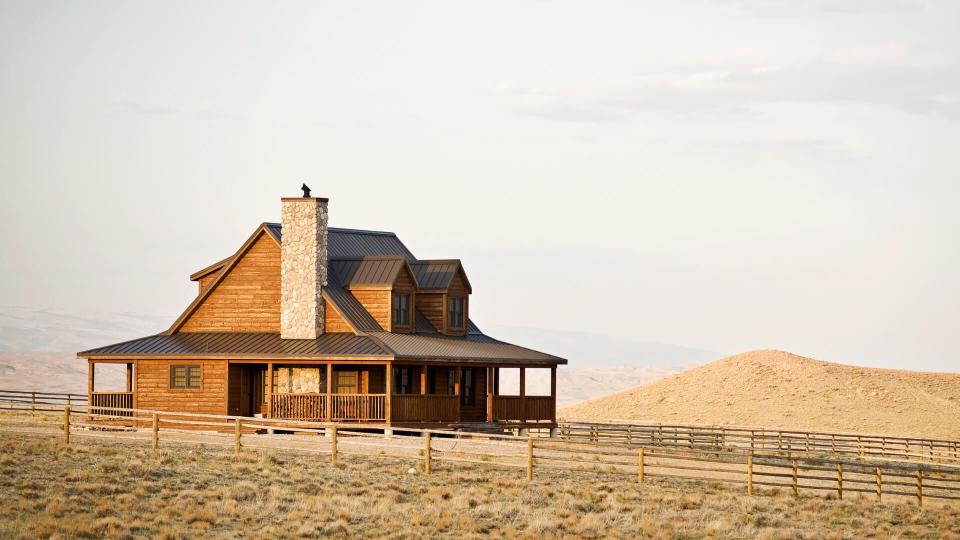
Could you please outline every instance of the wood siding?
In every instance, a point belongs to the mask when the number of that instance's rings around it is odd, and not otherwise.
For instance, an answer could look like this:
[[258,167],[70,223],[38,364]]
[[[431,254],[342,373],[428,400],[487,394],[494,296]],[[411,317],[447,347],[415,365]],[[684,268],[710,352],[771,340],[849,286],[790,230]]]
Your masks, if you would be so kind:
[[[389,331],[397,333],[413,333],[415,326],[415,314],[414,307],[416,304],[416,286],[412,276],[405,267],[399,274],[392,287],[391,302],[390,310],[391,324]],[[410,324],[401,326],[392,324],[393,304],[392,306],[393,294],[410,294],[410,307],[409,320]]]
[[391,321],[391,293],[389,289],[351,289],[351,293],[380,325],[384,330],[389,330]]
[[182,325],[179,332],[280,332],[280,247],[263,232],[245,254]]
[[444,304],[444,295],[439,293],[421,293],[416,295],[415,302],[417,307],[434,327],[440,332],[444,332],[445,315]]
[[329,302],[325,302],[325,312],[324,314],[325,320],[324,324],[325,332],[332,333],[342,332],[353,333],[354,331],[335,307]]
[[198,293],[203,291],[203,289],[213,281],[217,276],[219,272],[214,272],[203,277],[198,280]]
[[[143,409],[212,414],[227,414],[227,362],[222,360],[142,360],[137,362],[136,378],[137,407]],[[170,389],[170,369],[171,365],[201,365],[201,387],[197,389]]]

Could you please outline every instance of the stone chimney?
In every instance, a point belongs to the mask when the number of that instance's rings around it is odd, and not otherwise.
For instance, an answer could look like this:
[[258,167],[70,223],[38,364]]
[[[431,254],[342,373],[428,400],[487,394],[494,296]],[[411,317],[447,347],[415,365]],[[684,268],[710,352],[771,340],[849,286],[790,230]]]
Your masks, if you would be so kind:
[[[282,339],[314,339],[324,333],[324,301],[322,297],[323,287],[327,285],[328,267],[328,216],[327,211],[328,199],[305,196],[297,198],[282,198],[281,220],[282,226],[281,271],[281,310],[280,333]],[[304,186],[305,195],[309,195],[309,189]]]

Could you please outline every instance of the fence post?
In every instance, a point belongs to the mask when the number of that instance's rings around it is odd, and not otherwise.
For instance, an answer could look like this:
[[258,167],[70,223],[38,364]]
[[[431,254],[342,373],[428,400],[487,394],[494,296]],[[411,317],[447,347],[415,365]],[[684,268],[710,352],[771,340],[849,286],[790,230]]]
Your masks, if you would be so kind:
[[747,489],[748,495],[753,495],[753,453],[751,452],[747,457]]
[[644,454],[644,450],[642,447],[638,449],[638,483],[644,483],[645,469]]
[[752,429],[751,431],[750,438],[750,446],[751,450],[753,450],[755,446],[755,433]]
[[922,480],[923,476],[922,474],[922,470],[918,470],[916,474],[916,480],[917,498],[918,506],[922,507],[923,501],[923,491]]
[[424,471],[427,475],[431,474],[431,455],[432,451],[431,438],[431,434],[429,431],[425,433],[425,452]]
[[155,413],[152,416],[152,450],[156,453],[158,446],[159,424],[159,415]]
[[882,476],[880,467],[876,467],[876,493],[878,502],[882,500]]
[[235,453],[239,454],[241,450],[241,421],[238,417],[235,421]]
[[799,496],[798,487],[798,467],[797,460],[793,458],[792,463],[792,488],[795,496]]
[[70,421],[71,407],[67,405],[64,410],[63,428],[64,432],[64,443],[69,446],[70,443]]
[[857,437],[858,451],[858,456],[861,461],[863,461],[864,457],[864,449],[861,437],[859,436]]
[[330,433],[331,435],[331,464],[336,466],[337,462],[338,447],[337,440],[337,426],[333,426]]
[[630,426],[628,426],[627,431],[627,437],[628,445],[632,445],[632,430]]
[[31,412],[35,414],[36,406],[36,394],[35,392],[31,392]]
[[534,443],[532,437],[528,437],[527,441],[528,451],[527,476],[527,480],[531,482],[533,478],[534,456]]
[[838,499],[842,501],[843,495],[843,467],[842,463],[838,463],[837,468],[837,485]]
[[67,396],[67,405],[70,406],[72,405],[72,394],[68,393]]
[[831,438],[831,449],[832,453],[836,454],[836,435],[832,433]]

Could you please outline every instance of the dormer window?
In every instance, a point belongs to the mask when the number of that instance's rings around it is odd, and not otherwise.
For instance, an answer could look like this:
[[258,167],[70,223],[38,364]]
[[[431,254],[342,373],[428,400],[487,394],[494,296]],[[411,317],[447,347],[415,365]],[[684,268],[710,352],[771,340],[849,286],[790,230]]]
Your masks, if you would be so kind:
[[452,328],[463,328],[464,324],[464,297],[451,297],[448,301],[449,312],[448,313],[448,326]]
[[410,294],[393,294],[393,324],[396,326],[408,326],[410,323]]

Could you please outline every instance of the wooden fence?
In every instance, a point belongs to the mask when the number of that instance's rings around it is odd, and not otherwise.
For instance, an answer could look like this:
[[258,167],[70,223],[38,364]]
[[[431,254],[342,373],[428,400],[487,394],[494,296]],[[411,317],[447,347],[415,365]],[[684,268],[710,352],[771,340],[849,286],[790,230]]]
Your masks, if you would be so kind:
[[[324,423],[132,409],[97,408],[99,415],[94,415],[92,407],[26,403],[19,401],[0,401],[0,408],[61,416],[60,434],[68,445],[72,436],[124,439],[150,445],[156,450],[162,442],[220,444],[241,452],[245,448],[304,451],[328,457],[333,464],[343,455],[399,459],[419,464],[425,474],[434,471],[436,462],[468,463],[525,469],[527,479],[534,480],[536,470],[572,470],[594,475],[628,475],[641,483],[653,478],[710,481],[740,486],[749,494],[771,488],[794,493],[834,493],[840,498],[851,493],[869,494],[879,500],[891,497],[910,497],[922,506],[924,499],[960,500],[960,467],[915,463],[902,463],[846,457],[785,456],[777,452],[761,450],[634,446],[629,444],[555,438],[521,438],[510,436],[399,428],[384,433],[383,425]],[[20,414],[0,419],[0,431],[17,431]],[[291,434],[323,435],[315,437],[295,437]],[[36,427],[21,432],[38,434]]]
[[89,397],[85,394],[59,393],[24,391],[6,390],[0,390],[0,401],[9,403],[37,405],[86,405]]
[[662,447],[676,447],[706,449],[734,449],[777,452],[794,455],[802,454],[840,456],[854,456],[861,460],[869,458],[886,460],[915,461],[960,465],[960,441],[857,434],[737,427],[705,426],[677,424],[643,423],[600,423],[561,421],[558,427],[561,439]]

